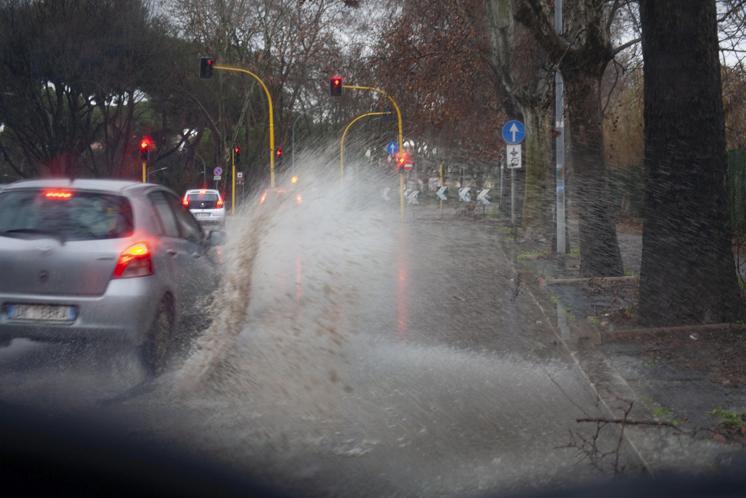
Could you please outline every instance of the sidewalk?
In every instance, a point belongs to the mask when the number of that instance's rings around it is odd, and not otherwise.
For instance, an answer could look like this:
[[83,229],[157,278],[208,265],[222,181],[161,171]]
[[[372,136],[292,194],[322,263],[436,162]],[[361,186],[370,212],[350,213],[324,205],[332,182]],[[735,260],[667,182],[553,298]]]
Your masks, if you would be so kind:
[[[632,225],[618,225],[618,237],[627,277],[613,279],[581,279],[578,272],[579,258],[576,251],[571,251],[562,266],[546,253],[546,246],[515,239],[504,219],[498,230],[505,235],[500,239],[505,251],[511,255],[526,287],[543,310],[598,393],[599,399],[616,423],[599,425],[618,431],[623,424],[624,435],[652,473],[673,469],[708,470],[727,464],[746,448],[746,326],[739,325],[714,327],[710,326],[660,329],[642,329],[635,324],[635,316],[642,241],[639,227]],[[644,422],[635,426],[631,421]]]

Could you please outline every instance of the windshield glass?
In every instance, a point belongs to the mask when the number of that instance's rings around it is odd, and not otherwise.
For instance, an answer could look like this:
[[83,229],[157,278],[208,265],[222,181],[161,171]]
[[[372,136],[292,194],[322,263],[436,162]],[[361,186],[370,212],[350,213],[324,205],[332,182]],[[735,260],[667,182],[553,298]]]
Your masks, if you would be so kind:
[[0,193],[0,233],[48,233],[55,234],[67,240],[94,240],[120,238],[130,236],[133,230],[133,218],[131,205],[127,199],[120,196],[89,192],[83,192],[68,190],[21,190]]
[[[184,452],[244,474],[256,473],[288,495],[406,497],[478,496],[567,486],[622,477],[724,469],[746,445],[746,0],[0,0],[0,228],[0,401],[80,412],[103,409],[101,420],[123,420],[123,435],[181,445]],[[68,186],[47,197],[40,185]]]
[[205,193],[192,193],[187,195],[188,205],[189,209],[212,209],[218,206],[219,196],[217,193],[207,192]]

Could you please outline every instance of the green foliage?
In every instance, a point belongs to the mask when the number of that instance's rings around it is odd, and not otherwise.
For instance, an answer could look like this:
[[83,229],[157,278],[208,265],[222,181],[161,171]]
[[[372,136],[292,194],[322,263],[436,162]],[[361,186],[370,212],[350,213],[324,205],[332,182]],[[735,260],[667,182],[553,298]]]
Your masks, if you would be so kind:
[[739,430],[744,427],[746,427],[746,413],[740,413],[730,410],[725,409],[721,407],[717,407],[710,412],[710,415],[718,419],[721,424],[727,428]]

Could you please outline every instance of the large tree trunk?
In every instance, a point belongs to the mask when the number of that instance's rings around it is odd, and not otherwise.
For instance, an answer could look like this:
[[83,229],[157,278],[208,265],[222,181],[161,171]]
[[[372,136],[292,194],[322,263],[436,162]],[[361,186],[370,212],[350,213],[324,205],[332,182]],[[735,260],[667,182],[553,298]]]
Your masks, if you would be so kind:
[[733,257],[727,207],[725,143],[715,1],[643,0],[640,5],[643,30],[642,44],[644,59],[646,197],[639,313],[641,322],[650,325],[731,321],[743,315]]
[[583,71],[563,71],[567,96],[567,110],[571,140],[570,151],[571,157],[573,198],[578,207],[579,217],[579,244],[581,264],[580,269],[582,276],[623,276],[623,266],[617,239],[615,225],[611,217],[606,168],[603,154],[604,150],[600,91],[602,70],[596,74]]

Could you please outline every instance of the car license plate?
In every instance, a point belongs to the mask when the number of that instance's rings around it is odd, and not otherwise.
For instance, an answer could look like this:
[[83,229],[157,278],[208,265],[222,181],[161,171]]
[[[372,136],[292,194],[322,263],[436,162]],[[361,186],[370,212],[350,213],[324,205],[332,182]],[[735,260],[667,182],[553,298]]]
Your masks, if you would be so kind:
[[51,305],[29,304],[10,304],[6,306],[7,317],[11,320],[38,321],[54,321],[58,322],[73,321],[76,319],[77,311],[74,306]]
[[210,213],[196,213],[196,217],[199,218],[208,218],[210,217]]

